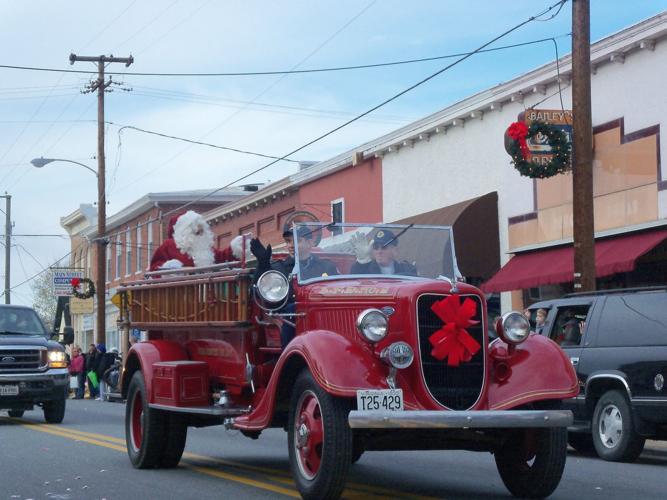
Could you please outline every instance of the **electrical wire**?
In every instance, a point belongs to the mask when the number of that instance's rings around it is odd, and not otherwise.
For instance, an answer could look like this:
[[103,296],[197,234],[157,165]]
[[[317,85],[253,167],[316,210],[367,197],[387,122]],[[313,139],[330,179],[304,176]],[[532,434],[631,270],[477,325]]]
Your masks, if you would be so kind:
[[[473,54],[464,52],[443,55],[386,62],[318,68],[302,69],[235,72],[213,72],[191,73],[167,72],[137,72],[107,71],[109,75],[160,77],[237,77],[283,75],[334,72],[379,68],[428,62],[464,56]],[[41,67],[13,65],[0,65],[0,68],[31,71],[60,72],[83,74],[96,74],[96,71],[76,70]],[[483,53],[492,52],[525,46],[550,41],[553,37],[541,39],[485,49],[474,53]],[[569,33],[556,36],[555,38],[560,38],[572,35]]]
[[[434,73],[421,80],[377,105],[323,134],[284,155],[279,158],[260,167],[223,186],[212,191],[205,195],[171,210],[163,214],[162,218],[167,217],[211,196],[218,192],[246,179],[251,176],[302,150],[332,134],[404,95],[467,59],[489,45],[513,32],[532,21],[557,7],[560,7],[569,0],[560,0],[560,1],[548,7],[539,14],[531,17],[525,20],[500,34],[482,45],[475,50],[467,53],[459,59],[451,63]],[[138,227],[155,221],[159,219],[149,219],[137,225]],[[110,238],[119,233],[110,233],[105,237]]]

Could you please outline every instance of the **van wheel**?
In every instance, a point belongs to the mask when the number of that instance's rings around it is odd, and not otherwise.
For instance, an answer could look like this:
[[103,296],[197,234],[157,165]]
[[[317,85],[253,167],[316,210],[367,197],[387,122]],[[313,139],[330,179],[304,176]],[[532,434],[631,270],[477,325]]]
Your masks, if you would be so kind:
[[43,409],[44,417],[46,422],[52,424],[58,424],[62,422],[64,418],[66,406],[66,401],[64,398],[56,400],[49,401],[43,402]]
[[336,499],[340,497],[344,487],[351,462],[352,452],[352,432],[348,424],[349,404],[343,399],[334,397],[322,389],[314,380],[309,371],[304,370],[297,379],[291,396],[288,427],[288,440],[290,464],[298,491],[304,499]]
[[604,393],[597,403],[593,414],[592,431],[593,443],[600,458],[609,461],[616,461],[631,462],[636,460],[643,450],[645,439],[637,434],[634,428],[631,410],[627,399],[622,392],[614,390]]
[[515,496],[526,498],[543,498],[549,496],[557,487],[561,479],[565,464],[567,452],[567,428],[545,428],[543,429],[523,429],[513,432],[502,447],[495,452],[495,460],[500,476],[508,490]]
[[138,370],[133,376],[129,385],[126,408],[125,423],[126,444],[129,457],[133,466],[140,469],[173,466],[173,452],[170,460],[166,460],[166,465],[162,465],[162,459],[167,443],[171,439],[167,433],[169,418],[168,414],[149,407],[143,374]]
[[21,418],[23,416],[24,412],[24,410],[8,410],[8,413],[9,417],[17,418]]
[[582,433],[568,433],[568,444],[573,448],[580,453],[585,454],[589,454],[595,451],[595,449],[591,433]]

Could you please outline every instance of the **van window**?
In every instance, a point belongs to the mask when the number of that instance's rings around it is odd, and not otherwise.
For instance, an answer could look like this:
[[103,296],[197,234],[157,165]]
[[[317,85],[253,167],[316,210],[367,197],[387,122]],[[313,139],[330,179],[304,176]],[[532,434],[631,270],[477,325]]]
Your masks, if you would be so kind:
[[621,295],[612,295],[607,297],[602,314],[598,336],[597,345],[601,347],[638,346],[667,345],[667,293],[661,292],[650,292]]
[[552,327],[550,338],[563,347],[572,347],[581,345],[586,328],[586,322],[590,306],[586,305],[569,305],[559,307],[557,313],[553,329]]

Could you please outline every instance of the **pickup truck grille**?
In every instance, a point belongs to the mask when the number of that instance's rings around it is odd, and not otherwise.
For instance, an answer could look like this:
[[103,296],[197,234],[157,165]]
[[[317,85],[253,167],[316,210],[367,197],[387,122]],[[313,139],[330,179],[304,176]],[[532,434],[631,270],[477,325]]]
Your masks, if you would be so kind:
[[484,364],[484,331],[482,323],[482,303],[477,296],[461,296],[462,301],[466,298],[471,298],[477,302],[477,314],[473,319],[480,322],[466,330],[482,347],[469,362],[463,362],[457,367],[449,366],[446,360],[442,361],[435,358],[430,354],[433,347],[429,341],[429,337],[444,326],[442,320],[431,310],[431,306],[438,301],[444,299],[447,295],[426,294],[420,296],[417,301],[418,332],[421,361],[421,367],[425,383],[432,396],[442,405],[453,410],[465,410],[471,408],[477,401],[483,389],[485,369]]
[[33,348],[27,349],[11,347],[7,348],[0,348],[0,373],[25,372],[38,370],[43,368],[46,364],[46,349]]

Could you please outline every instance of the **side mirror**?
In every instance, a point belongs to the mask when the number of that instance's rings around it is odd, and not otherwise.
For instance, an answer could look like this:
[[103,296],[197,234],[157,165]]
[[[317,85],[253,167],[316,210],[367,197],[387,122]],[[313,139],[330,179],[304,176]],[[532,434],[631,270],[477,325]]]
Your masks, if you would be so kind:
[[63,333],[53,332],[52,339],[57,341],[63,345],[68,345],[74,343],[74,329],[70,326],[65,326]]

